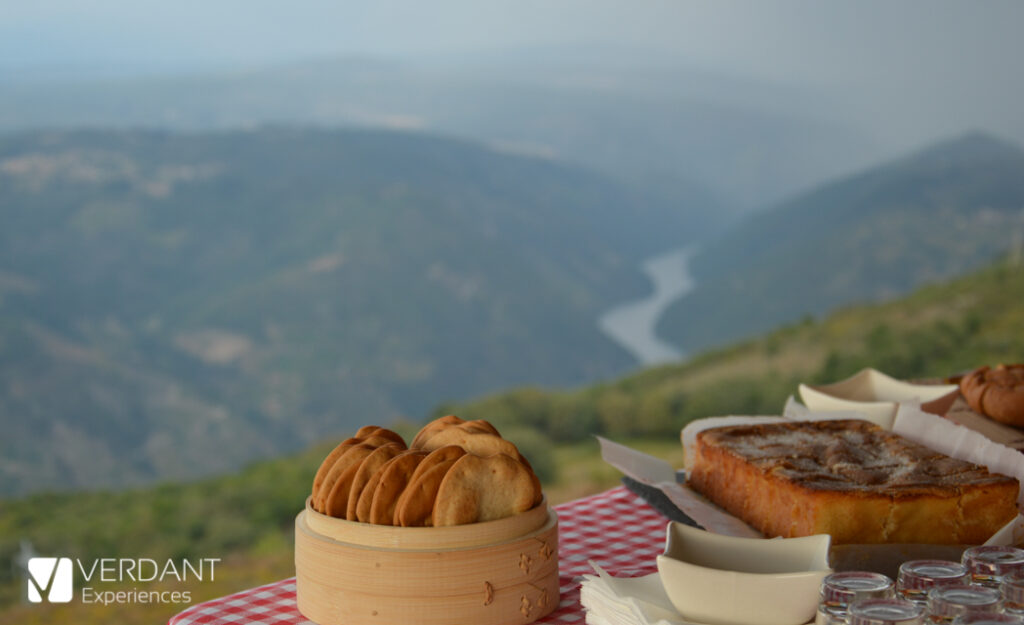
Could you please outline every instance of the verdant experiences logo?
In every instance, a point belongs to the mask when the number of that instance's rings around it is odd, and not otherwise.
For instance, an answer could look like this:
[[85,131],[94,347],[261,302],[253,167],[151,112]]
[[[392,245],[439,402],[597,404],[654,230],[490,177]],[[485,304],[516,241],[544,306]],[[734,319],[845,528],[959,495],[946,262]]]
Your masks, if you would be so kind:
[[191,591],[152,590],[148,591],[137,588],[113,590],[105,590],[95,587],[95,583],[123,585],[127,583],[177,581],[214,581],[216,564],[220,562],[220,558],[167,560],[162,564],[151,558],[101,558],[90,561],[65,557],[30,557],[23,565],[27,574],[27,598],[30,603],[69,603],[75,598],[75,570],[77,569],[84,584],[89,584],[81,588],[80,598],[83,603],[108,605],[130,603],[192,603]]

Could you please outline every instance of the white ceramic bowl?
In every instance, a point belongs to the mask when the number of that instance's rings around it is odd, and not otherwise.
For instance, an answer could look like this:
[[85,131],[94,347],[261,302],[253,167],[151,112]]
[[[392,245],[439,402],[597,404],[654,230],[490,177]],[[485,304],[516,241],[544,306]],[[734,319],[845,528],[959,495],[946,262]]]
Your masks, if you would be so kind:
[[903,382],[871,368],[867,368],[846,379],[832,384],[814,386],[799,384],[799,393],[807,407],[813,411],[857,411],[865,414],[866,419],[891,430],[900,402],[920,402],[923,411],[942,416],[949,410],[959,391],[958,385],[925,385]]
[[817,608],[819,588],[824,577],[832,572],[827,563],[831,537],[827,535],[782,539],[739,538],[715,534],[671,521],[668,526],[665,553],[657,557],[658,570],[666,592],[674,606],[686,619],[713,625],[802,625],[813,620]]

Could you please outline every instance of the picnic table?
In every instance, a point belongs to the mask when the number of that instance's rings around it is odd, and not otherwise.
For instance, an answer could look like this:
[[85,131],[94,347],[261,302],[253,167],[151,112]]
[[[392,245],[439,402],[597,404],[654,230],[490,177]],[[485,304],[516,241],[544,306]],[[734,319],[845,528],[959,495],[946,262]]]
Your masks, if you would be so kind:
[[[560,603],[556,611],[535,623],[568,624],[585,622],[585,615],[579,601],[580,575],[593,572],[587,561],[592,560],[611,573],[626,576],[645,575],[656,571],[655,556],[663,551],[667,519],[643,499],[624,487],[617,487],[605,492],[555,506],[559,519],[559,560]],[[290,578],[195,605],[171,618],[168,625],[316,625],[301,615],[297,608],[295,578]]]

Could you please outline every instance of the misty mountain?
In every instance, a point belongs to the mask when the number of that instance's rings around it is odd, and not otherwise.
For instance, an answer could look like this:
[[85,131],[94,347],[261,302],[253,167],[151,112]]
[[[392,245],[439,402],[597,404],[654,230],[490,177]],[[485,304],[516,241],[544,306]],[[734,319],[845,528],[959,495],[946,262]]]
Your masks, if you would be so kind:
[[672,306],[660,321],[658,331],[692,351],[749,335],[809,314],[816,315],[852,302],[887,299],[917,286],[963,273],[1024,244],[1024,152],[1017,146],[978,132],[946,141],[906,157],[839,180],[753,216],[704,249],[690,263],[699,286]]
[[506,150],[581,164],[659,194],[664,200],[704,209],[706,222],[690,224],[695,229],[719,226],[737,209],[761,207],[881,157],[878,145],[862,130],[827,118],[837,106],[828,96],[800,86],[725,76],[678,65],[674,60],[620,53],[618,63],[591,52],[541,48],[530,53],[520,50],[474,58],[408,62],[368,58],[324,59],[244,72],[149,78],[38,82],[22,81],[7,85],[0,106],[0,131],[53,126],[139,126],[197,130],[236,128],[272,122],[327,125],[348,125],[427,130],[481,141]]
[[642,293],[646,283],[636,268],[639,258],[682,242],[690,214],[596,174],[541,160],[501,154],[475,145],[410,133],[268,128],[258,130],[191,134],[143,131],[32,132],[0,139],[0,376],[0,493],[138,483],[155,477],[180,478],[233,468],[252,458],[289,450],[369,421],[384,422],[403,416],[419,417],[441,400],[474,395],[511,384],[571,385],[628,369],[631,358],[599,333],[593,319],[610,304]]

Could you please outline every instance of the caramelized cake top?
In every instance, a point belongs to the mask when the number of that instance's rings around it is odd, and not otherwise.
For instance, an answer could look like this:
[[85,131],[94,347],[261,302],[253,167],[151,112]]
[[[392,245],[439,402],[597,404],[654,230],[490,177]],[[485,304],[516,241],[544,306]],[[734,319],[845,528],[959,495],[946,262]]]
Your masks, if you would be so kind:
[[954,489],[959,486],[1016,482],[1013,478],[991,473],[982,466],[948,457],[863,420],[834,420],[830,421],[800,421],[720,427],[698,433],[698,441],[723,449],[742,458],[764,472],[814,490],[888,492],[893,494],[936,489]]

